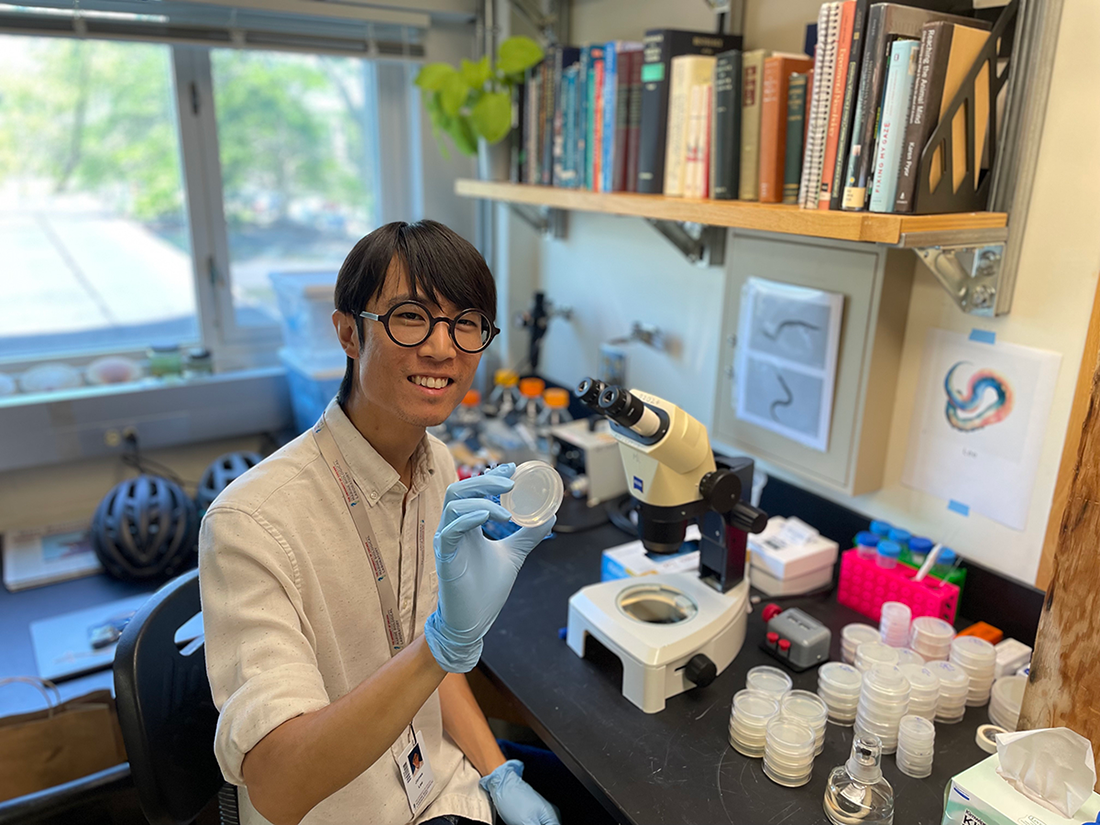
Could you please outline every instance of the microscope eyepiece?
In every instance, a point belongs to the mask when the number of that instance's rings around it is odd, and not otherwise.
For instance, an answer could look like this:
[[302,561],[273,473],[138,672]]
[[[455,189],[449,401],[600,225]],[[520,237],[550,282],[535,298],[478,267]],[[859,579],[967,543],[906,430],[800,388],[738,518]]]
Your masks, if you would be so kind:
[[595,378],[587,377],[578,384],[573,394],[586,406],[596,412],[601,413],[604,411],[597,405],[601,394],[607,387],[605,383]]
[[659,417],[641,401],[624,388],[616,386],[608,386],[599,395],[599,411],[620,425],[644,437],[651,437],[660,429],[661,423]]

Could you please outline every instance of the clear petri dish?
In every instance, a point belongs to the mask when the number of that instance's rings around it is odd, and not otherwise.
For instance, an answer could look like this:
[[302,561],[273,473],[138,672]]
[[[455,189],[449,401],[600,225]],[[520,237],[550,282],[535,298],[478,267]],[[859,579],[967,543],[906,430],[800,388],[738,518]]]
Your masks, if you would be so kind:
[[898,665],[901,666],[912,664],[923,666],[926,660],[919,653],[907,648],[901,648],[897,650],[898,656]]
[[864,672],[878,665],[896,665],[898,661],[897,649],[878,641],[873,642],[865,642],[859,645],[856,652],[855,661],[856,668]]
[[564,487],[561,477],[553,467],[543,461],[528,461],[518,466],[513,473],[512,478],[514,485],[512,490],[501,495],[500,504],[511,513],[513,522],[525,527],[536,527],[548,521],[557,511],[561,505],[564,494]]
[[791,690],[792,684],[791,676],[777,668],[769,666],[757,666],[749,670],[746,679],[746,688],[772,697],[777,700]]

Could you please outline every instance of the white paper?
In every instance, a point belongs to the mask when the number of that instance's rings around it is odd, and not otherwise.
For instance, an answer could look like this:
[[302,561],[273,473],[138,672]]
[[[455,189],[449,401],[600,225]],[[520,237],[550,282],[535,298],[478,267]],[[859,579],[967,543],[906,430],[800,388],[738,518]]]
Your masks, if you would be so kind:
[[827,451],[843,308],[843,295],[755,278],[748,279],[742,289],[734,404],[737,417],[822,452]]
[[1033,485],[1052,403],[1061,354],[1012,344],[971,341],[963,334],[930,328],[926,339],[902,483],[949,501],[954,501],[1014,529],[1025,530]]
[[40,529],[10,532],[3,537],[3,578],[5,586],[10,592],[103,572],[92,545],[87,519]]

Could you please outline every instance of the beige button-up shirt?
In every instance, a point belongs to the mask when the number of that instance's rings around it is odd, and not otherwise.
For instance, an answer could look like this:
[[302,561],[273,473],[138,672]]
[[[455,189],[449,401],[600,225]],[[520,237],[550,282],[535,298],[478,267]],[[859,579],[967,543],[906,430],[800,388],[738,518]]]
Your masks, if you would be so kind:
[[[374,577],[344,500],[311,431],[307,431],[229,486],[207,511],[200,534],[199,564],[207,665],[214,701],[220,712],[215,742],[216,757],[228,782],[238,785],[242,824],[268,823],[249,802],[241,768],[245,755],[268,733],[290,718],[328,706],[369,677],[391,657]],[[397,597],[402,625],[421,635],[425,620],[436,607],[438,584],[431,541],[441,515],[446,487],[457,478],[447,447],[427,435],[414,453],[412,485],[409,491],[334,402],[325,413],[330,430],[358,484]],[[416,821],[451,814],[491,823],[489,798],[478,786],[479,775],[443,728],[438,693],[432,695],[414,718],[436,780],[431,800]],[[396,763],[388,750],[363,774],[316,806],[303,821],[304,825],[408,822],[413,819]],[[417,515],[424,520],[425,547],[417,548]]]

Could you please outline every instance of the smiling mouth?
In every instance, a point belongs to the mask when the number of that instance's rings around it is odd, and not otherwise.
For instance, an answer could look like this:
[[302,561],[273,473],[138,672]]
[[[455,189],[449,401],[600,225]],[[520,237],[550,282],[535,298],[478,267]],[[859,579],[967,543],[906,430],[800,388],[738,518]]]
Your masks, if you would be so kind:
[[435,377],[416,375],[407,377],[410,382],[429,389],[441,389],[446,387],[453,383],[453,379],[442,377]]

